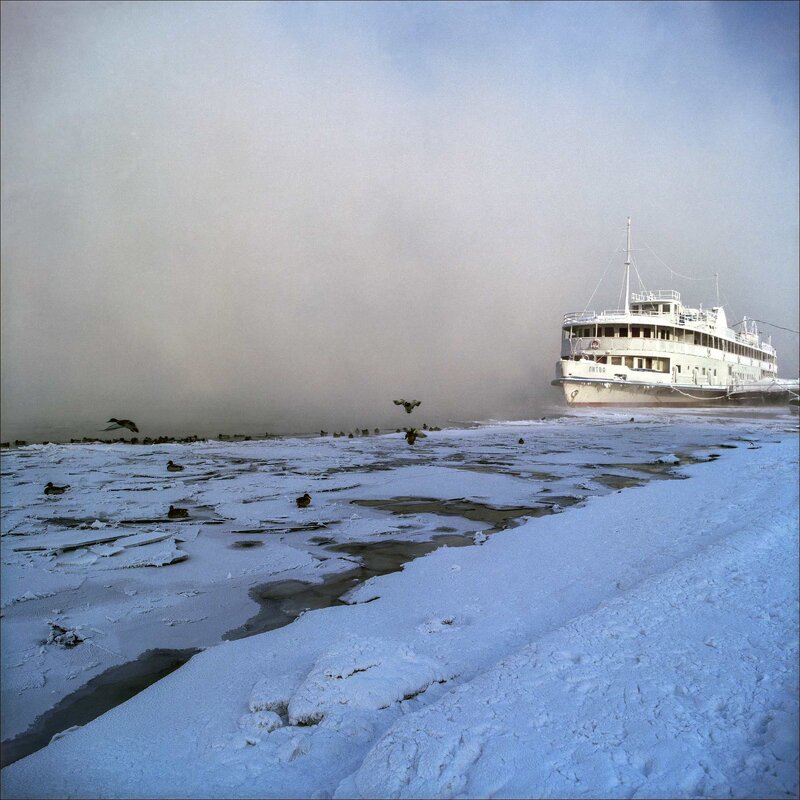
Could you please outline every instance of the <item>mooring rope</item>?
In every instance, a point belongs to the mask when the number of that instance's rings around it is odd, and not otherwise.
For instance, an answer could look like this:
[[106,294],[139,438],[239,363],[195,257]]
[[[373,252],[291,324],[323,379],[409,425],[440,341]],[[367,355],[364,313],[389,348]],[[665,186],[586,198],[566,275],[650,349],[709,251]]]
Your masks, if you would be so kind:
[[690,398],[696,400],[720,400],[727,399],[729,395],[729,391],[725,390],[726,393],[719,397],[695,396],[681,390],[674,385],[670,387],[670,388],[682,395]]
[[[800,331],[799,331],[769,322],[748,317],[747,320],[756,322],[796,334],[800,334]],[[744,319],[730,326],[733,327],[740,324],[745,321]]]

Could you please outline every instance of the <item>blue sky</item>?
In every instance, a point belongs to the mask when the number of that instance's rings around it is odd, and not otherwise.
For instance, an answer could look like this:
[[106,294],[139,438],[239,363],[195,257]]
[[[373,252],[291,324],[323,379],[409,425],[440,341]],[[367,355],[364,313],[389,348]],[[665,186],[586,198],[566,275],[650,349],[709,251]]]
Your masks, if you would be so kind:
[[262,8],[270,25],[276,18],[294,38],[312,43],[334,38],[343,28],[372,39],[397,72],[413,82],[419,89],[434,87],[442,62],[473,64],[496,59],[499,50],[512,57],[512,63],[533,70],[551,60],[562,71],[579,73],[593,67],[600,60],[611,60],[615,66],[632,68],[631,81],[650,81],[658,76],[657,63],[666,56],[683,62],[687,71],[702,63],[712,71],[733,69],[750,75],[778,94],[782,102],[792,98],[796,108],[798,83],[798,3],[781,0],[693,2],[558,2],[437,2],[285,3]]

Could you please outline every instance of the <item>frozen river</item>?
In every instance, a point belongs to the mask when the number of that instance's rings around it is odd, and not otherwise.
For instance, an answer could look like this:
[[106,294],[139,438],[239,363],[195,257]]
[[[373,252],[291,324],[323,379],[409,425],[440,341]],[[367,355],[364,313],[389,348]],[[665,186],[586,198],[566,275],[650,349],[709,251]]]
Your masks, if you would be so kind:
[[[760,518],[750,502],[732,517],[719,478],[725,468],[744,481],[748,468],[760,479],[765,498],[780,496],[797,476],[797,419],[783,411],[697,411],[582,412],[538,421],[484,424],[467,429],[436,431],[410,447],[399,433],[346,438],[288,438],[243,442],[206,441],[188,445],[34,445],[2,454],[2,732],[4,765],[43,747],[55,733],[86,723],[203,650],[207,651],[157,685],[166,686],[235,645],[293,648],[291,630],[333,613],[331,629],[362,608],[379,615],[385,585],[405,586],[405,605],[387,608],[384,618],[387,635],[408,625],[452,637],[473,616],[495,632],[464,646],[461,667],[406,644],[394,648],[385,683],[401,688],[366,704],[344,694],[333,704],[362,709],[341,728],[356,725],[365,740],[342,760],[342,776],[356,773],[360,757],[399,712],[446,701],[446,694],[554,626],[669,568],[730,531],[737,517]],[[381,577],[442,546],[448,547],[414,564],[435,563],[456,546],[466,559],[483,559],[482,579],[506,605],[505,613],[454,587],[450,612],[416,620],[431,587],[406,567],[400,584]],[[547,573],[548,598],[537,605],[538,623],[530,628],[516,598],[509,599],[500,540],[523,547],[557,529],[560,535],[540,557],[551,560],[557,574]],[[315,663],[353,658],[355,672],[386,661],[386,652],[347,624],[332,640],[319,636]],[[282,731],[332,718],[310,686],[302,702],[254,725],[252,749],[261,750]],[[337,782],[290,776],[291,770],[273,785],[221,783],[211,796],[276,796],[335,791]],[[197,796],[197,784],[154,779],[139,795]],[[345,795],[379,796],[380,790],[362,779],[341,784]],[[274,687],[266,686],[264,703],[250,697],[251,713],[275,714]],[[781,448],[780,469],[764,470],[765,450]],[[103,795],[102,783],[74,784],[81,796]],[[582,587],[568,571],[589,556]],[[61,496],[44,496],[47,481],[71,487]],[[581,534],[580,550],[567,542],[572,520]],[[431,779],[418,785],[418,795],[444,790]],[[167,519],[170,505],[188,509],[187,519]],[[57,794],[66,787],[54,779],[36,787]],[[295,498],[309,492],[311,506],[298,509]],[[77,738],[69,732],[40,755]],[[385,724],[361,718],[385,710]],[[21,777],[14,790],[35,797]],[[166,472],[170,459],[186,467],[182,472]],[[281,651],[289,659],[287,687],[298,665]],[[452,793],[471,793],[454,780]],[[603,777],[600,784],[611,794],[615,786]],[[112,791],[125,794],[124,781]]]

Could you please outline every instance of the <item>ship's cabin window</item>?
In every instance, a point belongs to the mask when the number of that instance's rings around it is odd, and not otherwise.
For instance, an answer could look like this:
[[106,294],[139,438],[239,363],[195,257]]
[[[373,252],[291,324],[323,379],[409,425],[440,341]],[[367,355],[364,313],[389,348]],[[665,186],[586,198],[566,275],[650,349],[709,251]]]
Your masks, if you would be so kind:
[[640,328],[637,326],[631,326],[631,336],[634,337],[639,337],[640,335]]
[[652,338],[653,329],[649,327],[645,327],[642,329],[643,333],[644,334],[642,334],[644,338]]
[[661,305],[661,309],[663,313],[670,313],[671,309],[671,304],[669,303],[665,303]]
[[613,337],[614,335],[614,328],[612,327],[605,327],[603,333],[604,337]]
[[611,359],[611,364],[614,365],[621,365],[622,363],[622,357],[618,357],[612,356]]

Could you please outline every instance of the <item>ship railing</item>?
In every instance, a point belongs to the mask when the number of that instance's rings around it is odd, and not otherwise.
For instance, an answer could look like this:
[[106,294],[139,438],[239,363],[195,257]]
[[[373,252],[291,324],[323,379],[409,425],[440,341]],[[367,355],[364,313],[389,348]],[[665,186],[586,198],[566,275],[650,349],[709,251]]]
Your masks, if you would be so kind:
[[571,312],[564,315],[564,324],[579,322],[587,322],[596,319],[597,315],[595,311],[585,311],[583,312]]
[[600,316],[604,318],[613,317],[620,317],[628,315],[631,312],[627,312],[623,309],[616,309],[614,310],[603,310],[600,315]]
[[600,312],[591,311],[575,312],[571,312],[564,315],[563,324],[589,322],[597,320],[605,320],[611,318],[619,318],[628,315],[625,310],[604,310]]
[[667,314],[663,312],[655,311],[637,311],[631,313],[631,316],[636,318],[641,317],[659,317],[668,319],[672,319],[672,315]]
[[648,291],[637,293],[632,293],[631,297],[634,302],[661,301],[675,301],[680,302],[680,293],[673,290],[657,290],[655,291]]
[[716,313],[704,310],[684,310],[678,314],[678,324],[683,325],[689,324],[702,325],[706,325],[710,329],[714,329],[716,325]]
[[624,318],[656,317],[667,320],[673,320],[673,315],[655,311],[642,311],[632,312],[621,309],[614,309],[612,310],[604,310],[600,312],[591,311],[581,312],[571,312],[564,315],[563,322],[564,325],[570,324],[592,322],[597,321],[602,322]]

